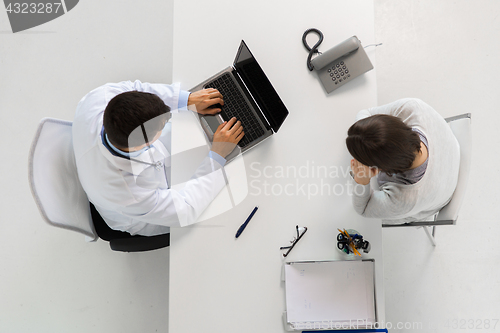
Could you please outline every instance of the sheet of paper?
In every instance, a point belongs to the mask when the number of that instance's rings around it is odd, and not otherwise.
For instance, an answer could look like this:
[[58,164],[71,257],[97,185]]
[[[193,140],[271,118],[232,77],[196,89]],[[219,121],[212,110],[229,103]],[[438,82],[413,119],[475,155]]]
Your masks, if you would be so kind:
[[319,322],[323,321],[340,322],[363,320],[371,322],[375,322],[374,271],[374,263],[370,261],[327,261],[323,262],[295,263],[285,265],[287,319],[289,323]]

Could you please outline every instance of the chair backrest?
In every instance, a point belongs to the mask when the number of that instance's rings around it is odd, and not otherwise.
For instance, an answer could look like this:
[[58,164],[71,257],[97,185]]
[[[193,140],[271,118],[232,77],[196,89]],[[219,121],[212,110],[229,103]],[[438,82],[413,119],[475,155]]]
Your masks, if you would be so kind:
[[459,210],[462,204],[468,181],[470,169],[472,145],[471,140],[471,113],[465,114],[445,119],[449,124],[452,131],[457,139],[460,146],[460,160],[458,181],[457,186],[450,202],[444,207],[440,211],[435,222],[442,221],[450,221],[450,224],[455,224],[458,217]]
[[80,183],[77,172],[72,141],[72,122],[51,118],[43,118],[40,123],[32,143],[29,158],[29,181],[32,193],[41,214],[45,221],[54,226],[71,230],[84,234],[93,240],[97,239],[91,217],[88,199]]

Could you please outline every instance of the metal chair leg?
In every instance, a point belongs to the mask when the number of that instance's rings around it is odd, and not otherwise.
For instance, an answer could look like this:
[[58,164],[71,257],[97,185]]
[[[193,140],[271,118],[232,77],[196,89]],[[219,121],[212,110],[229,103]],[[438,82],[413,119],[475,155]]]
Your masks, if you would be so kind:
[[435,237],[435,226],[433,226],[432,233],[432,235],[429,231],[428,226],[424,226],[423,228],[427,235],[433,246],[436,246]]

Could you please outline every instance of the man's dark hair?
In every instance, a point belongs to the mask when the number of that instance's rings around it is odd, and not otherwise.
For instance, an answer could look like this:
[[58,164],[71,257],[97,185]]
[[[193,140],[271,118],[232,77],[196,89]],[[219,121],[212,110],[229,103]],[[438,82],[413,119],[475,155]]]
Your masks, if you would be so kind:
[[162,130],[165,123],[168,119],[170,108],[156,95],[151,93],[134,91],[129,91],[118,95],[111,99],[104,112],[103,125],[109,140],[113,145],[119,148],[127,148],[141,145],[145,143],[144,138],[136,142],[132,140],[130,134],[150,120],[157,118],[158,121],[154,120],[148,123],[148,142],[152,139],[157,132]]
[[351,155],[362,164],[373,167],[377,167],[382,171],[389,175],[406,171],[410,169],[416,157],[416,153],[420,151],[420,146],[421,142],[418,134],[396,117],[388,115],[376,115],[362,119],[355,123],[349,128],[346,143],[348,149]]

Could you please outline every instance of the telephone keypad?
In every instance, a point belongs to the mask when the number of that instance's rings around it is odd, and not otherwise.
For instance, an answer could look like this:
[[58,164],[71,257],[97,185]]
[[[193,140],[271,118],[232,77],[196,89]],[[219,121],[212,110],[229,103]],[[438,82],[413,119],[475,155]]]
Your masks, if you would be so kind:
[[350,76],[349,71],[347,67],[343,61],[341,61],[341,62],[334,65],[330,68],[328,70],[333,81],[337,84],[347,80]]

